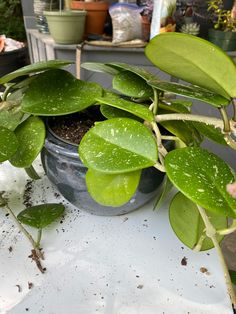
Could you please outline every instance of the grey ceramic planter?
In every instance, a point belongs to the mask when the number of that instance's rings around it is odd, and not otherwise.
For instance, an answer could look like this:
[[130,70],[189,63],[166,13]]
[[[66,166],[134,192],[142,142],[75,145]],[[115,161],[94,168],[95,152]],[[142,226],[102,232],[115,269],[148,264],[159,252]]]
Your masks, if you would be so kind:
[[110,216],[126,214],[141,207],[157,195],[160,190],[164,177],[164,173],[160,172],[153,167],[145,169],[142,172],[140,183],[135,194],[129,202],[122,206],[118,207],[113,207],[103,206],[95,202],[88,193],[85,182],[85,176],[87,169],[82,163],[78,155],[78,148],[77,146],[64,141],[59,138],[50,130],[48,130],[44,148],[41,155],[43,167],[49,179],[57,188],[62,195],[71,203],[80,209],[96,215]]

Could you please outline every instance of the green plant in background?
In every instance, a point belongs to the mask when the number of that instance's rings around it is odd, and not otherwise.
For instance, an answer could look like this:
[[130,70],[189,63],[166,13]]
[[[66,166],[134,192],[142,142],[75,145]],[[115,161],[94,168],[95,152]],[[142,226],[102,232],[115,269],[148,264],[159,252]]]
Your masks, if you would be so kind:
[[[226,265],[219,244],[224,236],[236,230],[236,200],[226,191],[226,186],[235,181],[235,172],[218,156],[200,147],[204,138],[208,138],[215,142],[236,149],[235,137],[236,133],[236,65],[221,49],[205,40],[189,35],[178,33],[165,33],[157,36],[150,41],[145,50],[146,56],[155,66],[171,75],[189,83],[185,85],[162,80],[151,73],[141,68],[122,63],[87,63],[82,66],[87,69],[111,74],[113,78],[113,91],[104,90],[99,84],[79,80],[65,70],[59,68],[69,63],[55,60],[25,67],[1,78],[0,83],[7,84],[17,77],[30,74],[29,78],[20,83],[9,84],[3,95],[0,110],[0,163],[8,159],[13,166],[25,168],[31,173],[32,163],[43,147],[45,135],[45,128],[41,116],[50,116],[65,115],[81,111],[92,106],[99,106],[105,120],[97,123],[84,136],[79,146],[78,155],[88,169],[86,176],[88,191],[97,202],[106,206],[119,206],[127,202],[134,194],[139,182],[142,170],[148,167],[154,167],[166,174],[166,179],[162,192],[157,201],[157,207],[161,205],[173,184],[177,191],[170,204],[169,217],[172,228],[180,240],[190,248],[196,251],[205,250],[215,247],[222,263],[229,293],[233,304],[236,309],[236,300]],[[191,114],[191,102],[194,98],[220,112],[221,118]],[[168,152],[163,144],[167,139],[176,142],[176,148]],[[227,107],[233,107],[233,116],[229,117]],[[228,226],[227,218],[233,219]]]
[[222,0],[211,0],[209,1],[208,2],[208,11],[213,14],[212,15],[212,19],[214,26],[214,28],[219,30],[226,31],[236,31],[236,24],[235,13],[233,13],[233,9],[229,10],[224,9],[224,1]]
[[187,24],[183,24],[180,30],[181,33],[183,33],[196,36],[199,34],[200,29],[200,25],[199,25],[196,23],[189,23]]

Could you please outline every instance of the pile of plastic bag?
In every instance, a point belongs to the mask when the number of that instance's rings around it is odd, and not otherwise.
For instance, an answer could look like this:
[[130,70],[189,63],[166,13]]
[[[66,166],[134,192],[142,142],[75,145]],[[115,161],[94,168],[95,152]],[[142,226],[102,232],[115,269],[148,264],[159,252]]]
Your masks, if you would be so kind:
[[15,40],[11,38],[6,38],[6,36],[4,35],[0,35],[0,53],[5,52],[13,51],[14,50],[19,49],[25,46],[23,42],[20,42]]

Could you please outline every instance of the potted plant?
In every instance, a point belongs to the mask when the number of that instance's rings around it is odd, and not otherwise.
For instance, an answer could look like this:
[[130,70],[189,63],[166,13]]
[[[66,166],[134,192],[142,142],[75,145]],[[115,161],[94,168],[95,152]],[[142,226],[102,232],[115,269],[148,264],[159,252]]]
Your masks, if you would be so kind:
[[[68,10],[68,2],[65,3],[60,0],[59,3],[59,10],[52,10],[44,11],[43,13],[47,20],[49,31],[56,43],[61,44],[77,44],[81,42],[83,38],[84,33],[85,19],[86,15],[86,11],[82,10],[75,10],[77,11]],[[64,4],[65,11],[62,9]],[[51,4],[52,2],[54,0],[51,0]]]
[[[229,117],[226,110],[229,105],[235,107],[236,84],[235,86],[236,67],[230,58],[219,48],[205,40],[189,35],[178,33],[160,34],[152,39],[145,49],[146,55],[152,63],[162,70],[189,83],[188,86],[171,82],[162,81],[150,73],[137,67],[121,63],[93,64],[83,64],[88,69],[113,74],[113,88],[123,94],[125,98],[111,91],[104,90],[100,85],[75,79],[70,73],[59,68],[67,63],[58,60],[36,64],[21,69],[1,78],[0,82],[5,84],[16,77],[27,74],[34,74],[20,85],[14,84],[8,87],[2,97],[0,137],[1,141],[0,161],[9,160],[13,166],[26,168],[27,172],[32,174],[31,164],[43,147],[45,139],[45,125],[42,118],[51,116],[53,121],[59,117],[75,113],[82,115],[86,110],[99,107],[106,120],[96,122],[94,126],[87,131],[75,151],[67,151],[66,156],[71,158],[69,164],[64,159],[54,176],[59,177],[61,170],[65,170],[73,182],[75,172],[81,172],[81,165],[74,167],[79,157],[87,169],[86,182],[89,192],[96,202],[109,207],[121,206],[131,199],[139,184],[142,171],[151,167],[167,175],[156,205],[160,206],[172,185],[178,190],[171,202],[169,216],[172,227],[179,239],[190,248],[199,251],[215,247],[222,263],[229,293],[234,307],[236,302],[228,271],[222,255],[219,243],[225,235],[235,231],[236,201],[225,187],[235,181],[235,172],[219,157],[200,147],[203,138],[207,137],[216,142],[236,148],[234,137],[236,120],[235,111],[233,117]],[[196,99],[219,110],[221,118],[190,114],[191,99]],[[62,140],[56,135],[58,140],[55,144],[54,155],[60,155],[64,150],[67,139]],[[164,143],[168,139],[176,143],[176,148],[169,151]],[[50,149],[50,137],[45,142],[46,149]],[[67,180],[64,186],[66,191],[70,182]],[[169,95],[181,96],[177,100]],[[232,218],[232,222],[228,225],[227,218]],[[24,98],[18,98],[20,90]],[[226,74],[222,78],[222,67]]]
[[208,2],[208,10],[211,14],[211,18],[214,28],[209,29],[208,37],[209,41],[210,41],[219,46],[224,50],[228,51],[232,51],[236,49],[236,22],[235,17],[236,19],[235,10],[236,2],[231,2],[230,8],[225,6],[225,2],[222,0],[212,0]]

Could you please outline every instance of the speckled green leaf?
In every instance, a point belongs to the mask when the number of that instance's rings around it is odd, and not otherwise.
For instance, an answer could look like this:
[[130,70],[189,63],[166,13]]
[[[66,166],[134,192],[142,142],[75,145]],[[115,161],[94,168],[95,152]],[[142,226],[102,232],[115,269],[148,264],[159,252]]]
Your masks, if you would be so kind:
[[140,180],[141,170],[136,171],[132,172],[117,174],[106,174],[93,170],[89,169],[86,174],[86,184],[89,192],[93,199],[98,203],[102,205],[116,207],[121,206],[128,202],[134,194],[136,190]]
[[138,121],[142,121],[142,119],[128,112],[121,109],[120,109],[113,107],[105,105],[101,105],[100,108],[100,112],[101,110],[102,115],[108,119],[117,118],[129,118],[134,119]]
[[158,196],[154,206],[153,210],[156,210],[160,208],[166,200],[168,197],[171,190],[173,186],[173,184],[172,184],[167,176],[165,176],[163,184],[162,183],[160,194]]
[[96,102],[95,98],[102,95],[102,89],[98,84],[94,83],[77,80],[73,75],[66,71],[59,69],[47,71],[39,75],[30,85],[29,89],[27,90],[22,102],[22,111],[33,114],[47,116],[63,115],[80,111],[90,106]]
[[227,145],[227,144],[224,139],[224,137],[220,129],[216,128],[215,127],[211,125],[206,125],[205,123],[195,122],[191,122],[198,131],[209,139],[219,144],[223,145]]
[[7,160],[16,152],[18,145],[18,141],[14,133],[10,130],[4,127],[0,126],[0,162],[3,162]]
[[149,99],[147,98],[153,97],[153,91],[152,87],[148,85],[144,79],[131,72],[127,71],[122,71],[114,76],[113,79],[113,88],[115,89],[124,95],[131,97]]
[[95,62],[85,62],[81,64],[81,67],[87,70],[90,70],[96,72],[105,73],[113,75],[117,74],[120,71],[116,69],[115,68],[110,66],[103,63]]
[[114,107],[128,112],[142,119],[150,122],[154,121],[154,117],[152,112],[146,106],[127,100],[124,99],[114,95],[110,95],[102,97],[96,98],[96,100],[100,103]]
[[40,204],[42,205],[38,205],[31,207],[30,207],[22,211],[18,214],[17,219],[22,223],[33,227],[38,229],[42,229],[49,225],[63,214],[65,208],[64,205],[60,204]]
[[[181,242],[182,242],[187,246],[193,250],[202,235],[206,236],[205,235],[205,226],[203,221],[200,215],[197,207],[195,203],[194,203],[181,193],[177,193],[172,200],[169,211],[169,217],[171,225],[175,233]],[[213,226],[218,230],[227,228],[227,220],[226,218],[213,213],[207,213],[210,220]],[[201,250],[207,250],[214,247],[214,246],[210,238],[206,237],[201,246]],[[223,236],[217,235],[217,240],[220,242],[223,238]]]
[[192,102],[191,101],[187,101],[182,99],[166,99],[165,102],[166,103],[162,102],[159,103],[159,107],[168,111],[169,111],[169,113],[175,112],[184,113],[189,113],[190,111],[190,107],[192,106]]
[[171,75],[207,89],[220,95],[226,98],[235,97],[236,95],[236,68],[234,63],[229,56],[218,47],[207,41],[198,37],[175,32],[169,32],[154,37],[145,48],[145,54],[152,63],[165,72],[169,73]]
[[223,105],[227,106],[230,102],[230,100],[221,96],[220,95],[197,86],[188,86],[181,84],[170,82],[166,82],[154,80],[147,83],[151,85],[151,86],[155,88],[166,92],[170,92],[175,94],[199,100],[207,103],[215,107],[220,107]]
[[30,65],[25,66],[0,78],[0,84],[4,84],[18,77],[23,76],[29,74],[36,73],[50,69],[60,68],[64,66],[66,66],[74,62],[63,60],[50,60],[48,61],[42,61],[34,63]]
[[146,168],[155,164],[157,159],[157,146],[154,138],[150,130],[145,126],[139,122],[126,118],[114,118],[101,122],[87,132],[83,138],[79,147],[79,154],[85,166],[94,170],[107,173],[124,173]]
[[4,110],[0,111],[0,125],[5,127],[13,131],[18,125],[20,122],[23,116],[23,114],[22,112],[17,109],[19,108],[15,108],[8,110]]
[[226,190],[226,185],[231,182],[235,182],[235,175],[227,164],[217,156],[199,147],[188,147],[174,150],[168,153],[165,159],[165,164],[167,175],[174,185],[186,196],[193,201],[207,210],[217,213],[220,215],[236,218],[236,200],[231,197]]
[[16,128],[15,133],[19,143],[19,147],[15,154],[11,157],[10,161],[13,166],[17,167],[21,167],[25,168],[30,166],[40,152],[44,144],[45,134],[45,128],[44,124],[40,118],[36,117],[30,117],[22,123]]
[[157,77],[152,73],[141,67],[133,65],[130,65],[125,63],[113,62],[109,62],[111,63],[106,63],[106,65],[114,67],[116,69],[128,71],[133,73],[137,75],[147,81],[151,80],[152,79],[156,79]]

